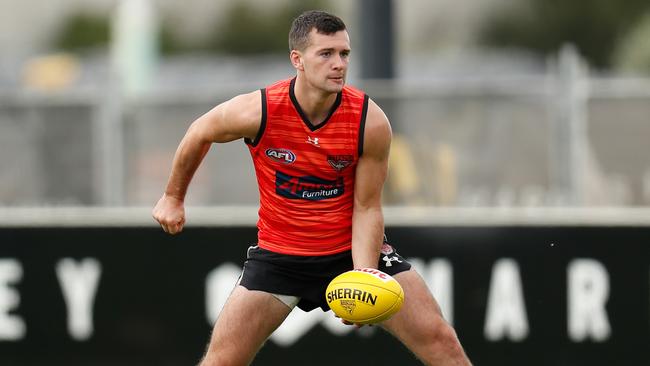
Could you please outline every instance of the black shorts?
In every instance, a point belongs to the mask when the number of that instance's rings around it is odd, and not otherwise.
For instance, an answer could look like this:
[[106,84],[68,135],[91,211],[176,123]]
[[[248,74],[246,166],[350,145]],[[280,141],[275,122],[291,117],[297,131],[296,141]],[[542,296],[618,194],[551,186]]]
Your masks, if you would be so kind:
[[[325,311],[329,310],[325,297],[325,291],[330,281],[336,276],[353,268],[351,251],[325,256],[295,256],[276,253],[253,245],[248,251],[247,258],[244,264],[239,284],[250,290],[257,290],[279,295],[295,296],[300,299],[296,306],[305,311],[310,311],[318,307]],[[392,248],[389,244],[385,242],[379,260],[378,269],[390,275],[394,275],[410,269],[411,265]]]

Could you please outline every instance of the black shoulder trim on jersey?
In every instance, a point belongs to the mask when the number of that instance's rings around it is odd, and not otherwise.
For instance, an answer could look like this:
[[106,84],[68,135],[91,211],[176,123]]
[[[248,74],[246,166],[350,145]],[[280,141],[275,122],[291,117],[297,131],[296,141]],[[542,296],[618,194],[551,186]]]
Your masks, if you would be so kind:
[[362,112],[360,121],[358,139],[358,156],[360,157],[363,153],[364,141],[365,129],[366,119],[368,107],[369,99],[369,95],[365,94],[362,108]]
[[250,145],[253,147],[257,146],[265,130],[266,126],[267,115],[266,92],[266,88],[260,89],[261,93],[261,105],[262,109],[260,126],[256,136],[252,141],[247,138],[244,139],[245,143]]

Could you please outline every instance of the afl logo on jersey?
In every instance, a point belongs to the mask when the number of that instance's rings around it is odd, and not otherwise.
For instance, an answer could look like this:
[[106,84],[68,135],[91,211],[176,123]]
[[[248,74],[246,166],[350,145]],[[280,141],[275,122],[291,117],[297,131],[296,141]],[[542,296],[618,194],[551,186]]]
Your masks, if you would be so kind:
[[296,159],[296,155],[292,151],[285,149],[268,148],[265,152],[266,156],[277,162],[283,163],[285,164],[289,164],[293,163]]

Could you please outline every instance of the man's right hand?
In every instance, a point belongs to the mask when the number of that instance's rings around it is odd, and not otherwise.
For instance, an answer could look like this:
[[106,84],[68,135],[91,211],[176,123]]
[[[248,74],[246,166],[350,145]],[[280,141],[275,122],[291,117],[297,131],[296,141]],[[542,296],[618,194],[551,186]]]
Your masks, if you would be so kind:
[[159,222],[162,228],[165,232],[173,235],[181,232],[185,223],[185,213],[183,200],[163,194],[153,209],[152,214],[153,218],[158,222]]

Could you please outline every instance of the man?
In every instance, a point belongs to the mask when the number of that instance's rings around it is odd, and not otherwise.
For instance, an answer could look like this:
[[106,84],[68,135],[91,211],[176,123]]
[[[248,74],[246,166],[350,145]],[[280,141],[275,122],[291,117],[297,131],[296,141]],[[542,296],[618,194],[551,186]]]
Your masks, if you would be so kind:
[[[337,17],[319,10],[304,13],[295,19],[289,34],[290,60],[297,72],[296,78],[278,82],[262,90],[237,96],[217,106],[194,122],[179,145],[165,192],[153,210],[153,216],[167,233],[176,234],[182,230],[185,222],[184,199],[190,180],[212,143],[223,143],[243,138],[253,157],[260,193],[258,245],[250,248],[239,282],[228,299],[215,325],[209,346],[201,365],[249,365],[264,342],[296,306],[306,311],[319,307],[327,310],[324,294],[328,282],[339,273],[354,268],[378,268],[394,276],[406,293],[402,310],[380,325],[403,342],[426,365],[469,365],[452,327],[442,318],[439,307],[419,275],[384,240],[384,227],[381,206],[381,192],[386,177],[391,134],[389,122],[380,108],[361,91],[344,85],[350,54],[350,43],[345,24]],[[380,253],[390,254],[397,259],[388,266],[380,259]]]

